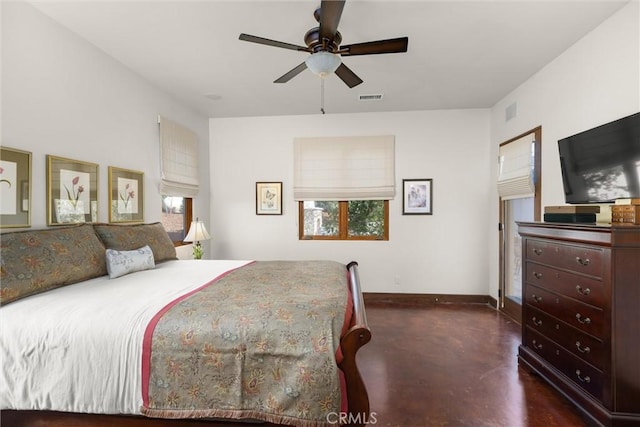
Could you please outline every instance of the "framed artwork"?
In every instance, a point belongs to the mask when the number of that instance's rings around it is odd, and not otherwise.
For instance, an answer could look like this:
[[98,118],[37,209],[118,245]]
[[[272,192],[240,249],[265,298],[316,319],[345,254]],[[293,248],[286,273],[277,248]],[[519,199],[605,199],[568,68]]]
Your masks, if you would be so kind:
[[64,225],[87,222],[97,222],[98,218],[98,164],[47,155],[47,224],[51,226],[56,225]]
[[432,215],[432,200],[433,184],[432,179],[403,179],[403,215]]
[[109,180],[109,222],[115,223],[124,222],[144,222],[144,172],[109,166],[108,170]]
[[256,215],[282,215],[282,182],[256,182]]
[[30,221],[31,204],[30,193],[31,173],[32,175],[31,163],[32,153],[26,151],[4,147],[0,147],[0,228],[22,228],[31,226]]

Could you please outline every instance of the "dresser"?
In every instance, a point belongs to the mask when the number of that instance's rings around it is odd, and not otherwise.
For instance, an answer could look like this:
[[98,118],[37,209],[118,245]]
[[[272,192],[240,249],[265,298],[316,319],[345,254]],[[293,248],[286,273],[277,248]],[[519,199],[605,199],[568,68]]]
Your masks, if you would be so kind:
[[522,343],[519,349],[518,360],[521,367],[540,376],[576,405],[590,424],[609,426],[640,426],[640,226],[622,224],[610,226],[532,222],[521,222],[517,224],[523,247]]

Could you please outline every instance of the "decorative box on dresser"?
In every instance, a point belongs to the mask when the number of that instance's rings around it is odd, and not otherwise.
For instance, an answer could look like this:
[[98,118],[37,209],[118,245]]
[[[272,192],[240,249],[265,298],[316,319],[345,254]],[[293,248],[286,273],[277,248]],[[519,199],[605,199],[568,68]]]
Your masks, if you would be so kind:
[[518,230],[522,238],[523,251],[522,340],[518,356],[520,366],[541,376],[577,406],[590,424],[609,426],[640,426],[640,226],[623,224],[610,226],[529,222],[520,222]]

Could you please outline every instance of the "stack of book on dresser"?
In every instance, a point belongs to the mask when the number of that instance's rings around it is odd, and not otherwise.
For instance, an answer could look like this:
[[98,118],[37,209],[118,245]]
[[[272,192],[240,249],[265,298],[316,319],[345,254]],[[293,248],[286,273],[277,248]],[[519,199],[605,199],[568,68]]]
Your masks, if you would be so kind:
[[628,199],[616,200],[615,204],[611,206],[612,214],[612,223],[620,223],[640,225],[640,198],[633,199]]
[[572,223],[596,223],[596,214],[600,212],[600,206],[596,205],[568,205],[564,206],[545,206],[544,221],[547,222]]

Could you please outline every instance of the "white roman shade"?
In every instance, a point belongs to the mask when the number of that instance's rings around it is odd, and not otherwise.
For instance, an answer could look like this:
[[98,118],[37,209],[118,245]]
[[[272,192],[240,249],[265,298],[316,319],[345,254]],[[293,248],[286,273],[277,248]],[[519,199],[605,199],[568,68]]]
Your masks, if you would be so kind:
[[534,163],[534,134],[531,133],[517,140],[512,141],[501,146],[499,152],[498,193],[502,200],[530,197],[535,196]]
[[304,138],[294,138],[294,199],[298,201],[315,200],[343,201],[348,200],[384,200],[393,199],[395,195],[395,164],[394,153],[395,137],[386,136],[332,137]]
[[160,194],[165,196],[192,197],[197,195],[199,186],[198,175],[198,144],[196,134],[188,129],[159,115],[160,152],[161,172]]

